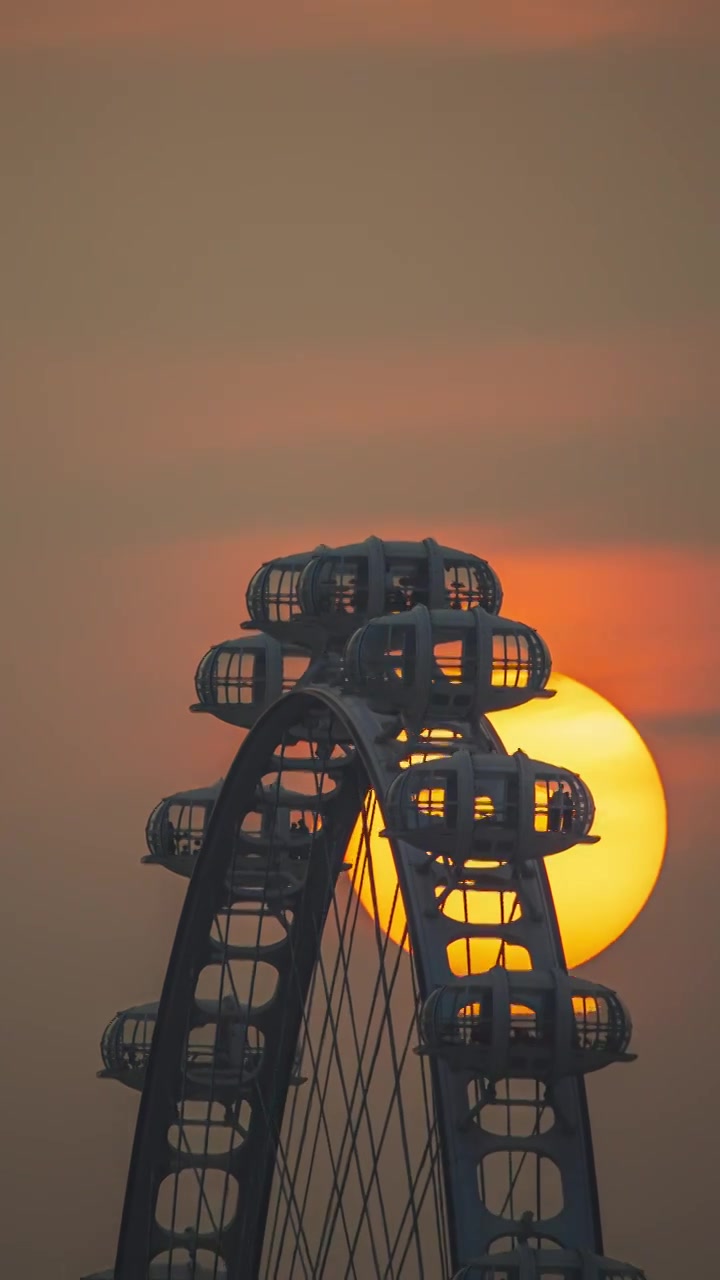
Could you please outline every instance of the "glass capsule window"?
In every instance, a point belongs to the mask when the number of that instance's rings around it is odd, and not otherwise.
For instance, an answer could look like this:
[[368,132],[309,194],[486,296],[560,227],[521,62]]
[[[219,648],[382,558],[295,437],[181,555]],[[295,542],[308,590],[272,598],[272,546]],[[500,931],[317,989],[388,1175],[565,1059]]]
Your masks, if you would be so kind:
[[196,690],[199,701],[203,704],[210,704],[214,701],[216,696],[213,677],[218,648],[214,647],[205,653],[196,670],[195,681]]
[[301,567],[284,565],[270,568],[262,587],[262,611],[265,620],[271,622],[288,622],[299,613],[298,594],[298,585],[301,571]]
[[101,1054],[106,1069],[113,1072],[143,1068],[147,1061],[155,1025],[155,1016],[148,1014],[141,1015],[121,1013],[108,1025],[101,1042]]
[[533,660],[528,637],[522,633],[503,632],[493,634],[492,643],[491,685],[496,688],[525,689],[530,684],[533,673]]
[[248,611],[252,620],[262,625],[268,623],[289,622],[300,614],[298,587],[302,570],[307,560],[307,556],[274,561],[261,567],[256,573],[249,584],[246,595]]
[[437,642],[433,648],[433,657],[435,669],[435,674],[451,684],[461,685],[465,678],[464,665],[464,639],[460,637],[452,640]]
[[443,1042],[468,1045],[475,1043],[490,1044],[492,1036],[492,997],[489,993],[486,999],[468,1004],[459,1009],[455,1019],[451,1023],[446,1023],[441,1033]]
[[466,563],[454,563],[446,561],[444,567],[444,583],[448,607],[458,610],[467,610],[484,603],[484,594],[482,585],[476,568]]
[[264,697],[266,673],[265,655],[262,651],[254,652],[246,650],[221,650],[217,655],[212,676],[212,685],[215,702],[220,705],[248,705]]
[[[481,983],[466,989],[439,988],[427,1001],[423,1015],[423,1034],[430,1044],[449,1045],[491,1044],[493,1015],[498,1015],[497,992]],[[584,1053],[598,1053],[623,1056],[627,1050],[632,1030],[630,1019],[615,993],[602,987],[580,989],[576,986],[572,992],[572,1010],[575,1022],[574,1048]],[[524,1047],[553,1047],[558,1026],[558,996],[551,982],[541,989],[525,986],[518,971],[511,975],[508,1034],[509,1045],[522,1059]],[[494,963],[515,970],[516,965],[499,955]]]
[[414,679],[416,666],[416,644],[417,636],[414,628],[398,625],[388,627],[386,655],[386,673],[402,679],[405,684],[412,684]]
[[[493,1008],[492,993],[488,993],[481,998],[458,1008],[453,1017],[444,1019],[436,1029],[435,1035],[441,1044],[448,1045],[490,1045],[492,1040]],[[546,1037],[548,1029],[540,1013],[528,1004],[513,1002],[510,1007],[510,1019],[509,1036],[511,1044],[541,1043]]]
[[427,555],[422,560],[392,561],[388,567],[386,578],[386,596],[385,607],[389,613],[407,611],[420,604],[429,606],[429,584]]
[[[283,653],[282,691],[286,692],[293,688],[306,672],[310,661],[309,656],[301,654],[291,654]],[[257,694],[258,698],[264,697],[264,685],[262,691]]]
[[197,854],[201,847],[209,816],[209,807],[204,804],[185,804],[178,802],[169,805],[163,833],[163,852],[165,856]]
[[481,839],[487,832],[487,826],[498,826],[516,829],[518,822],[518,789],[516,777],[497,777],[490,779],[479,778],[476,783],[477,790],[474,799],[474,840]]
[[259,621],[263,619],[264,607],[264,594],[263,589],[268,570],[267,566],[262,566],[253,576],[248,585],[246,595],[248,610],[250,617]]
[[377,622],[369,624],[362,635],[360,653],[360,668],[365,679],[378,683],[393,685],[399,679],[405,684],[412,684],[415,676],[416,662],[416,632],[414,626],[399,624],[384,624]]
[[456,828],[458,821],[458,780],[455,772],[439,773],[431,771],[423,772],[408,796],[409,804],[404,811],[409,829],[442,825],[450,829]]
[[544,833],[572,833],[576,828],[577,811],[573,789],[569,781],[553,777],[536,777],[534,788],[534,831]]
[[368,562],[366,557],[326,557],[320,563],[314,583],[314,604],[319,614],[363,614],[367,612],[368,602]]
[[444,587],[447,607],[458,610],[469,610],[479,605],[491,613],[497,613],[501,604],[502,596],[499,583],[492,569],[483,562],[473,563],[465,559],[459,560],[445,559],[444,564]]
[[588,993],[573,994],[572,1003],[575,1025],[576,1044],[583,1050],[603,1052],[624,1053],[629,1043],[631,1034],[631,1025],[629,1017],[619,999],[611,992]]
[[522,1004],[513,1002],[510,1007],[510,1041],[515,1044],[534,1043],[540,1042],[545,1038],[546,1028],[536,1009],[527,1004]]

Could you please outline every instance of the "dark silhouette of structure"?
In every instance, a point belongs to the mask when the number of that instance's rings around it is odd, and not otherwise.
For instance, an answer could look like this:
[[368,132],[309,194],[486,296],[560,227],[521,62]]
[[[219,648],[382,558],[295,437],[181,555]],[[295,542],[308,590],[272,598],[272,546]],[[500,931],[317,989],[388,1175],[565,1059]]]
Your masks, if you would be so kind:
[[[161,1000],[118,1013],[102,1037],[103,1074],[142,1091],[115,1266],[102,1275],[113,1280],[358,1280],[641,1280],[642,1272],[604,1256],[584,1082],[586,1074],[629,1059],[630,1018],[614,991],[567,975],[543,859],[595,838],[593,800],[583,781],[565,768],[505,752],[485,713],[548,695],[549,651],[532,627],[499,616],[503,592],[486,561],[434,543],[369,540],[290,556],[263,564],[248,587],[249,633],[211,648],[197,667],[195,710],[249,731],[222,784],[168,796],[149,816],[146,859],[188,877],[189,885]],[[495,965],[478,971],[473,952],[477,940],[496,949]],[[475,903],[487,904],[486,924],[473,924]],[[362,896],[378,918],[370,924],[359,907]]]

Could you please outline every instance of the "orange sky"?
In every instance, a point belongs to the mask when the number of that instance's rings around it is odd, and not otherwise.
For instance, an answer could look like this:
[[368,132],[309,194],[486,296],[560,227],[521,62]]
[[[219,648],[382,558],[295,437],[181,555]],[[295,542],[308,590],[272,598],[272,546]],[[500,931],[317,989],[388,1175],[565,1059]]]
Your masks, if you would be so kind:
[[[338,431],[360,432],[372,441],[386,433],[389,421],[395,432],[431,433],[441,418],[445,429],[531,436],[541,416],[543,430],[553,442],[598,431],[619,437],[629,429],[657,428],[658,418],[720,414],[720,324],[647,326],[591,337],[562,336],[478,341],[354,344],[348,350],[312,346],[253,352],[244,349],[176,354],[112,346],[98,352],[58,353],[51,347],[26,351],[15,361],[16,391],[31,403],[41,395],[73,395],[80,412],[66,423],[64,443],[92,458],[104,459],[109,445],[120,455],[132,453],[141,437],[144,457],[165,456],[168,449],[197,451],[209,443],[200,425],[202,415],[212,414],[212,447],[239,449],[275,430],[289,440],[296,434],[312,448]],[[125,413],[125,430],[111,439],[97,416],[103,412]],[[132,408],[142,402],[147,415],[133,419]],[[41,389],[35,377],[39,360],[45,372]],[[17,443],[31,451],[36,442],[31,436]],[[107,405],[109,385],[113,388],[112,404]]]
[[8,0],[0,8],[0,123],[6,172],[0,252],[0,559],[2,571],[4,954],[6,1039],[3,1079],[13,1103],[3,1134],[10,1169],[4,1263],[27,1280],[70,1280],[111,1262],[137,1100],[95,1081],[99,1033],[113,1011],[159,993],[183,886],[138,864],[146,816],[161,795],[219,777],[238,743],[228,727],[188,714],[195,664],[209,645],[237,632],[248,575],[269,555],[368,535],[437,538],[489,557],[506,585],[506,612],[540,628],[560,669],[597,688],[637,722],[656,756],[669,795],[670,841],[666,866],[646,911],[588,975],[618,987],[633,1011],[641,1060],[634,1069],[593,1079],[591,1093],[608,1248],[661,1280],[710,1272],[716,1171],[714,1059],[720,1051],[714,1008],[720,899],[715,811],[720,753],[718,444],[720,317],[717,4],[688,0],[611,0],[349,4],[178,0],[174,3]]
[[[112,722],[112,754],[123,761],[123,777],[142,788],[149,766],[160,788],[205,784],[224,770],[235,735],[207,717],[189,717],[195,666],[209,645],[235,634],[245,614],[244,586],[264,558],[312,546],[330,531],[337,542],[373,531],[335,518],[331,525],[319,518],[289,534],[265,529],[241,537],[182,540],[166,546],[44,553],[31,584],[7,575],[8,591],[22,606],[25,628],[18,654],[7,653],[13,682],[5,700],[9,740],[16,744],[4,767],[8,788],[17,801],[27,792],[29,763],[46,778],[45,786],[57,799],[76,792],[96,769],[97,745]],[[664,776],[675,768],[671,742],[704,740],[711,768],[720,724],[720,680],[712,637],[720,633],[720,554],[667,548],[566,549],[550,544],[533,552],[510,540],[503,528],[420,519],[409,521],[388,520],[374,532],[391,537],[428,535],[487,555],[503,577],[506,615],[534,624],[548,642],[558,669],[596,688],[641,726],[660,755]],[[693,624],[680,629],[677,608],[691,609]],[[35,713],[40,713],[43,733],[28,732]],[[43,672],[41,682],[27,680],[27,671]],[[55,753],[59,738],[68,744],[60,759]],[[53,635],[52,651],[47,648],[48,627]],[[134,741],[142,725],[142,745]],[[77,671],[79,684],[66,678]]]
[[487,0],[398,0],[394,5],[383,0],[361,0],[353,5],[321,0],[301,5],[291,0],[269,0],[261,6],[242,0],[182,0],[145,3],[140,0],[128,0],[120,7],[99,6],[96,0],[68,0],[49,7],[43,0],[6,0],[0,20],[0,41],[15,47],[52,45],[139,42],[172,45],[211,46],[228,40],[244,50],[324,48],[354,44],[392,47],[413,46],[535,49],[569,47],[607,41],[698,41],[720,34],[720,22],[713,0],[559,0],[539,4],[534,0],[507,0],[502,6]]
[[[476,510],[478,521],[502,530],[499,546],[563,540],[616,546],[629,538],[649,547],[717,540],[714,471],[719,450],[715,422],[720,411],[720,381],[716,356],[720,326],[625,332],[611,338],[381,345],[344,351],[309,349],[207,354],[128,351],[117,347],[74,355],[34,349],[13,362],[13,414],[23,429],[7,441],[7,464],[15,478],[0,519],[33,547],[81,546],[87,538],[108,548],[178,538],[247,535],[264,519],[266,498],[255,480],[271,466],[276,526],[290,530],[307,525],[308,483],[298,481],[298,468],[310,457],[325,516],[336,527],[350,517],[354,531],[387,527],[388,511],[418,526],[417,508],[432,510],[434,522],[451,523],[457,509]],[[45,518],[40,521],[24,497],[28,485],[42,495]],[[60,433],[45,405],[68,406]],[[74,459],[60,486],[54,482],[68,455]],[[438,459],[447,472],[447,483],[437,488]],[[353,475],[349,488],[339,477]]]

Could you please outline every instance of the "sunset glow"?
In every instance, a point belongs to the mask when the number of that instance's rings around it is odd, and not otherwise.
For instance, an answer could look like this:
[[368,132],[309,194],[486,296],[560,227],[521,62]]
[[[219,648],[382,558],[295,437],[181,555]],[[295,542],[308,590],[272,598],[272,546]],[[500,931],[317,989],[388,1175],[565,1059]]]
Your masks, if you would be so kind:
[[[580,845],[546,860],[547,867],[569,968],[575,967],[594,957],[623,933],[642,910],[656,882],[664,856],[667,830],[665,797],[659,774],[648,748],[632,724],[605,698],[570,677],[553,675],[550,685],[558,691],[554,700],[531,703],[490,717],[510,753],[522,748],[529,756],[573,769],[589,784],[597,809],[593,833],[602,836],[597,845]],[[389,842],[378,834],[385,824],[377,806],[372,810],[371,835],[379,922],[396,943],[403,939],[406,921],[401,903],[395,894],[396,878]],[[477,923],[498,923],[511,917],[515,894],[451,893],[445,908],[446,914]],[[465,941],[458,942],[450,960],[454,972],[481,971],[498,962],[498,941],[474,939],[469,957]],[[508,967],[527,967],[530,959],[520,947],[505,947],[505,962]],[[366,876],[359,890],[364,909],[374,915],[371,887]],[[360,831],[356,828],[350,847],[355,847]]]

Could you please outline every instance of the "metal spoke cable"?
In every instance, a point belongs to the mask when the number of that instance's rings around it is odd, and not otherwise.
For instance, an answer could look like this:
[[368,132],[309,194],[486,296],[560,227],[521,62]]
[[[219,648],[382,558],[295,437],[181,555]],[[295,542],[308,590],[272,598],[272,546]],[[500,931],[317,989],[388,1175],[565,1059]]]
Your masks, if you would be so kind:
[[[360,1221],[356,1230],[355,1244],[359,1235],[363,1219],[366,1215],[369,1193],[373,1183],[379,1184],[380,1177],[379,1166],[379,1158],[382,1153],[392,1117],[395,1101],[399,1093],[401,1076],[412,1044],[413,1036],[416,1031],[416,1026],[414,1018],[410,1022],[397,1068],[394,1074],[395,1084],[390,1098],[380,1134],[377,1155],[371,1179],[371,1184],[362,1206]],[[389,1238],[387,1242],[388,1253],[392,1250]]]
[[[379,1037],[382,1033],[384,1018],[381,1022],[372,1055],[370,1073],[367,1078],[362,1077],[362,1067],[369,1040],[381,985],[380,970],[384,968],[389,948],[391,929],[399,896],[399,887],[396,887],[389,918],[387,931],[379,958],[379,967],[372,994],[369,1011],[366,1016],[367,1024],[359,1054],[358,1062],[359,1068],[353,1091],[350,1111],[352,1112],[357,1094],[361,1089],[361,1076],[365,1085],[363,1103],[365,1107],[374,1068],[380,1047]],[[341,1159],[348,1136],[352,1135],[354,1141],[357,1136],[357,1127],[353,1132],[352,1123],[352,1115],[350,1114],[347,1121],[340,1147]],[[398,950],[394,966],[393,982],[397,974],[402,956],[402,950]],[[363,875],[367,864],[367,854],[363,866]],[[357,896],[359,904],[359,891]]]
[[[344,934],[340,931],[339,944],[339,951],[343,964],[343,989],[346,996],[354,1051],[356,1059],[357,1073],[351,1106],[352,1108],[359,1087],[363,1098],[368,1096],[368,1083],[364,1078],[363,1061],[350,979],[350,955],[355,939],[355,933],[351,934],[350,948],[346,956]],[[379,1154],[372,1123],[371,1110],[366,1106],[364,1113],[373,1166],[377,1167]],[[355,891],[358,905],[365,873],[371,866],[372,856],[370,843],[364,844],[364,830],[362,834],[365,851],[363,859],[361,883]],[[383,1199],[379,1196],[379,1205],[386,1246],[389,1247],[389,1229]],[[377,803],[374,798],[373,813]],[[382,955],[386,954],[384,945]]]
[[[349,1137],[352,1145],[356,1142],[362,1120],[368,1105],[369,1089],[374,1076],[382,1042],[381,1038],[384,1026],[385,1018],[383,1017],[378,1028],[371,1056],[368,1074],[366,1078],[366,1091],[362,1097],[359,1115],[353,1121],[353,1108],[359,1086],[357,1082],[353,1095],[351,1111],[347,1119],[340,1147],[341,1160]],[[379,976],[376,982],[367,1028],[361,1051],[362,1062],[370,1039],[375,1006],[380,985]],[[347,1156],[343,1178],[343,1190],[347,1180],[351,1164],[351,1155]],[[397,974],[402,954],[399,950],[394,968]],[[330,1231],[334,1230],[334,1224],[330,1223]]]
[[[321,1088],[318,1082],[319,1074],[320,1056],[316,1057],[312,1044],[309,1027],[306,1023],[306,1039],[312,1063],[311,1089],[307,1104],[303,1129],[306,1134],[312,1112],[314,1100],[318,1100],[317,1123],[312,1143],[313,1161],[316,1155],[320,1136],[324,1137],[333,1170],[333,1181],[337,1189],[337,1170],[332,1158],[332,1144],[330,1136],[330,1127],[325,1108],[326,1094],[327,1090]],[[298,1165],[304,1154],[304,1143],[299,1140],[296,1158],[291,1172],[287,1167],[282,1177],[287,1177],[294,1189],[298,1175]],[[274,1275],[277,1275],[283,1252],[288,1222],[286,1217],[281,1238],[278,1245]],[[294,1270],[297,1248],[296,1243],[291,1262],[291,1275]],[[302,1213],[307,1195],[308,1184],[306,1184]],[[343,1218],[346,1234],[348,1234],[347,1224]]]
[[[378,1028],[372,1052],[366,1091],[361,1100],[360,1113],[354,1121],[351,1111],[346,1122],[341,1151],[344,1151],[346,1138],[350,1137],[350,1151],[347,1156],[343,1178],[343,1190],[347,1182],[352,1160],[352,1151],[357,1141],[361,1123],[368,1110],[369,1088],[375,1073],[382,1045],[383,1032],[388,1020],[388,1007],[386,1003]],[[394,987],[404,953],[400,946],[393,968],[393,975],[390,990]],[[368,1042],[372,1021],[371,1016],[368,1020],[368,1028],[363,1047],[363,1056]],[[380,976],[378,975],[375,997],[380,986]],[[334,1223],[330,1223],[330,1237],[334,1229]]]
[[[337,954],[342,963],[343,974],[341,990],[336,1015],[333,1010],[332,997],[328,997],[328,1003],[331,1008],[331,1021],[333,1037],[333,1051],[337,1064],[337,1074],[340,1081],[347,1114],[351,1118],[358,1084],[361,1090],[361,1096],[364,1096],[363,1062],[361,1062],[360,1049],[355,1020],[355,1012],[352,1008],[350,982],[348,984],[348,963],[356,934],[355,929],[351,933],[350,951],[345,951],[345,931],[341,931]],[[356,1084],[352,1101],[348,1097],[347,1087],[338,1038],[338,1030],[343,1002],[346,997],[355,1046],[357,1071]],[[365,1194],[365,1180],[355,1142],[351,1147],[351,1154],[354,1158],[357,1178],[362,1192]],[[374,1154],[375,1142],[369,1112],[365,1110],[365,1116],[371,1148]],[[373,1249],[375,1266],[379,1266],[379,1260],[373,1239]],[[363,871],[368,862],[365,857]]]
[[[294,1183],[297,1176],[297,1164],[306,1149],[305,1145],[311,1114],[313,1098],[311,1089],[303,1120],[301,1133],[297,1143],[297,1159],[291,1176]],[[319,1094],[319,1106],[324,1111],[327,1093],[332,1071],[332,1058],[328,1062],[325,1078]],[[277,1245],[277,1258],[273,1275],[277,1275],[277,1271],[283,1251],[288,1223],[287,1215]],[[320,1037],[320,1043],[317,1056],[319,1060],[323,1050],[330,1019],[327,1009]],[[322,1129],[318,1122],[313,1139],[309,1163],[311,1168],[315,1157]],[[305,1021],[305,1045],[310,1050],[311,1058],[315,1056],[312,1052],[311,1039],[308,1021]],[[304,1215],[310,1188],[309,1178],[305,1187],[301,1211]],[[314,980],[316,983],[319,966],[315,965]],[[334,986],[335,977],[332,978],[330,987]]]
[[[318,1099],[318,1129],[322,1128],[326,1143],[333,1173],[334,1190],[341,1208],[344,1229],[349,1240],[346,1221],[337,1183],[337,1167],[334,1157],[329,1125],[325,1109],[325,1089],[320,1090],[318,1064],[320,1060],[316,1056],[306,1008],[303,1006],[302,1012],[306,1043],[310,1054],[313,1070],[311,1080],[312,1086],[305,1119],[309,1121],[313,1093]],[[341,1057],[338,1046],[337,1026],[333,1013],[333,1001],[332,994],[341,962],[341,954],[337,953],[333,975],[329,985],[322,952],[321,941],[318,937],[318,959],[316,967],[320,974],[326,1000],[325,1015],[321,1037],[321,1053],[329,1025],[331,1032],[331,1045],[337,1064],[340,1077],[346,1093]],[[282,1244],[278,1250],[276,1269],[279,1264],[282,1248]],[[308,1129],[305,1123],[303,1133],[303,1137]],[[302,1143],[298,1152],[302,1155]],[[317,1145],[316,1140],[313,1148],[315,1152]]]
[[[305,1233],[302,1214],[295,1195],[293,1181],[283,1176],[287,1170],[285,1152],[278,1133],[272,1124],[263,1100],[261,1097],[261,1106],[266,1122],[276,1141],[276,1153],[282,1163],[281,1171],[283,1175],[280,1181],[282,1193],[285,1198],[289,1216],[294,1208],[297,1219],[295,1226],[296,1233],[296,1246],[306,1280],[313,1280],[311,1250]],[[298,1249],[301,1243],[304,1247],[310,1269],[309,1279],[306,1263]]]
[[[430,1161],[430,1165],[425,1177],[425,1182],[419,1194],[418,1207],[421,1212],[432,1183],[433,1170],[437,1164],[438,1158],[437,1135],[435,1135],[436,1142],[434,1154],[431,1149],[432,1133],[428,1137],[428,1157]],[[411,1226],[405,1246],[397,1267],[397,1277],[401,1276],[408,1255],[413,1241],[413,1231]],[[402,1233],[399,1231],[396,1243],[393,1247],[388,1265],[391,1270],[396,1250],[399,1246]],[[416,1190],[423,1172],[422,1167],[420,1167],[417,1174],[415,1184]]]
[[[407,1253],[412,1243],[416,1229],[417,1217],[431,1183],[433,1161],[437,1158],[437,1146],[435,1158],[431,1153],[434,1140],[436,1136],[436,1126],[435,1125],[428,1135],[412,1186],[412,1192],[408,1199],[390,1256],[387,1267],[383,1275],[383,1280],[392,1280],[392,1270],[395,1254],[399,1246],[402,1233],[407,1217],[411,1216],[410,1236],[406,1248]],[[415,1191],[422,1175],[424,1165],[430,1157],[430,1168],[428,1172],[418,1208],[415,1204]]]
[[[444,1207],[444,1200],[442,1178],[436,1162],[433,1162],[433,1198],[437,1228],[444,1264],[449,1267],[450,1262]],[[428,1083],[428,1073],[430,1069],[425,1055],[421,1055],[420,1060],[423,1102],[426,1125],[429,1133],[436,1123],[433,1109],[430,1102],[432,1095],[432,1080]],[[419,1029],[419,1020],[422,1007],[415,966],[411,963],[411,975],[415,1013],[415,1026]]]
[[[439,1157],[439,1149],[436,1125],[433,1129],[429,1132],[424,1151],[417,1170],[414,1182],[414,1191],[417,1191],[426,1161],[429,1161],[429,1166],[425,1175],[425,1181],[418,1199],[418,1212],[421,1211],[432,1182],[432,1173]],[[412,1224],[398,1270],[399,1275],[413,1241],[413,1229]],[[402,1232],[402,1225],[401,1223],[391,1254],[389,1265],[391,1267],[397,1249],[400,1243]],[[409,1202],[404,1213],[406,1217],[411,1213]]]
[[[349,1122],[352,1123],[356,1100],[359,1092],[362,1099],[367,1096],[369,1081],[365,1079],[363,1068],[363,1057],[353,1011],[351,1011],[351,1019],[357,1075],[351,1098],[345,1105]],[[357,1120],[365,1119],[373,1160],[376,1159],[377,1146],[371,1120],[369,1109],[364,1108]],[[356,934],[352,933],[349,952],[345,953],[342,937],[339,950],[345,965],[344,986],[348,989],[348,976],[350,956]],[[385,1241],[389,1246],[389,1229],[383,1203],[380,1201],[380,1210]],[[359,894],[368,859],[364,859],[361,880],[356,892],[356,903],[355,920],[357,917],[360,900]],[[343,1140],[337,1162],[342,1161],[345,1145]],[[351,1143],[351,1154],[356,1148],[355,1143]],[[328,1071],[332,1065],[330,1061]]]
[[[383,966],[381,973],[385,996],[390,1013],[388,1024],[391,1058],[397,1082],[397,1096],[403,1154],[408,1181],[412,1184],[412,1169],[402,1091],[401,1078],[398,1068],[398,1056],[392,1012],[392,1005],[388,994],[386,977]],[[370,881],[376,932],[376,938],[380,937],[379,911],[374,869],[370,863]],[[414,1218],[417,1237],[417,1259],[420,1270],[420,1280],[424,1280],[425,1272],[422,1256],[422,1250],[419,1238],[419,1226],[416,1209],[413,1203]],[[411,1200],[413,1194],[411,1185]]]
[[[311,1059],[312,1069],[310,1099],[315,1095],[318,1100],[318,1124],[321,1128],[326,1144],[332,1172],[333,1191],[339,1204],[342,1224],[348,1247],[350,1242],[349,1230],[339,1190],[337,1167],[334,1156],[330,1127],[318,1081],[318,1062],[314,1051],[306,1013],[303,1009],[303,1016],[308,1047]],[[337,1045],[337,1029],[334,1022],[331,1000],[327,1000],[328,1023],[331,1029],[331,1045]],[[324,968],[324,962],[320,954],[317,962],[323,985],[327,993],[327,979]]]
[[[286,1143],[287,1148],[291,1149],[292,1139],[301,1091],[299,1082],[294,1089]],[[272,1221],[269,1225],[269,1232],[267,1237],[271,1242],[275,1242],[281,1205],[280,1193],[278,1189]],[[311,1007],[314,998],[315,986],[317,978],[317,969],[314,969],[309,989],[308,1002]],[[267,1217],[270,1218],[270,1209]]]
[[[371,1056],[368,1074],[366,1078],[366,1093],[361,1099],[359,1116],[353,1121],[352,1108],[359,1089],[359,1082],[357,1078],[349,1111],[340,1145],[340,1159],[343,1158],[346,1142],[350,1137],[351,1147],[356,1143],[359,1129],[368,1105],[369,1088],[373,1078],[378,1060],[382,1043],[382,1034],[387,1015],[387,1009],[380,1021]],[[374,987],[370,1010],[367,1017],[367,1026],[361,1051],[361,1061],[364,1061],[365,1054],[370,1038],[375,1007],[381,984],[379,971]],[[352,1162],[352,1149],[346,1159],[341,1188],[344,1193]],[[393,985],[399,969],[403,952],[399,947],[393,967]],[[329,1221],[326,1237],[331,1238],[334,1232],[337,1215],[336,1209],[334,1218]],[[389,924],[380,962],[383,967],[389,941]]]
[[[326,998],[325,1014],[320,1034],[318,1057],[322,1054],[332,1014],[332,997],[340,968],[341,958],[338,952],[330,982],[330,998]],[[311,1089],[300,1138],[298,1142],[298,1161],[304,1151],[311,1111],[313,1090]],[[324,1083],[319,1092],[319,1106],[323,1116],[325,1111],[325,1103],[332,1070],[332,1057],[328,1062]],[[312,1005],[309,1002],[303,1010],[304,1038],[313,1060],[312,1038],[307,1011]],[[327,983],[323,963],[318,963],[315,967],[313,977],[313,999],[317,988],[317,977],[319,973],[323,975],[323,984],[327,993]],[[286,1218],[278,1245],[275,1275],[282,1255],[288,1222]],[[321,1131],[319,1122],[313,1140],[310,1165],[314,1160]],[[344,925],[345,929],[354,901],[349,895],[346,907]],[[304,1214],[310,1189],[310,1183],[308,1179],[303,1199],[302,1211]],[[315,929],[319,960],[322,961],[321,939]],[[353,930],[360,906],[359,898],[355,898]],[[317,1091],[317,1073],[315,1070],[312,1081],[313,1085]],[[293,1176],[297,1175],[296,1167]],[[298,992],[302,1000],[302,992]]]
[[[352,1112],[358,1092],[362,1092],[366,1098],[371,1077],[364,1078],[362,1071],[365,1054],[371,1031],[381,985],[380,970],[384,965],[389,947],[389,931],[380,954],[380,964],[371,999],[370,1007],[366,1016],[366,1028],[362,1044],[358,1052],[358,1071],[351,1099],[348,1118],[340,1147],[340,1158],[342,1159],[346,1142],[352,1128]],[[356,892],[356,906],[353,929],[355,929],[360,903],[360,890],[368,863],[367,845],[365,845],[365,854],[363,858],[361,883]],[[390,929],[397,904],[397,890],[392,905],[388,929]],[[354,935],[351,941],[351,949],[354,939]],[[375,1053],[380,1048],[377,1044]],[[378,1034],[383,1030],[381,1025]]]
[[[324,1116],[324,1107],[332,1072],[333,1061],[332,1056],[328,1062],[327,1071],[324,1082],[322,1094],[320,1097],[320,1105],[323,1109]],[[359,914],[360,902],[359,893],[355,893],[354,915],[352,914],[351,948],[356,934],[356,926],[357,914]],[[325,1009],[325,1022],[323,1026],[323,1042],[324,1037],[327,1032],[327,1026],[332,1020],[332,999],[329,995]],[[359,1079],[356,1078],[355,1087],[350,1103],[346,1103],[348,1115],[348,1120],[346,1126],[351,1124],[352,1107],[354,1107],[355,1099],[356,1094],[360,1087]],[[332,983],[332,991],[334,991],[334,985],[343,955],[345,955],[345,951],[341,946],[336,953],[336,968],[334,968]],[[347,928],[348,916],[348,910],[346,909],[345,923],[343,921],[343,932]],[[364,877],[366,858],[364,858],[361,867],[361,877]],[[338,1163],[342,1158],[342,1152],[345,1151],[345,1141],[341,1145],[340,1157],[338,1157]],[[310,1188],[310,1184],[307,1182],[305,1196],[305,1204]],[[368,1035],[372,1019],[372,1013],[371,1011],[368,1026]],[[316,1147],[316,1133],[313,1148],[313,1159]],[[320,972],[324,973],[324,962],[320,966]],[[322,958],[322,947],[319,947],[319,954]],[[339,1197],[336,1202],[342,1206],[342,1202]],[[351,905],[352,899],[348,899],[348,906]],[[342,1190],[345,1189],[345,1180],[343,1180],[343,1186]],[[350,951],[347,951],[347,957],[350,957]],[[327,989],[327,982],[325,982],[325,989]],[[364,845],[363,835],[361,841]],[[308,1113],[305,1120],[309,1119]],[[361,1054],[359,1061],[361,1061]]]

